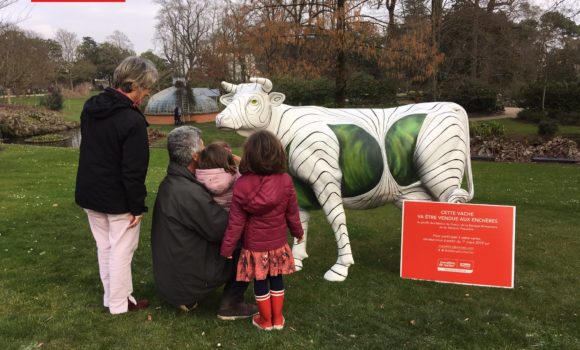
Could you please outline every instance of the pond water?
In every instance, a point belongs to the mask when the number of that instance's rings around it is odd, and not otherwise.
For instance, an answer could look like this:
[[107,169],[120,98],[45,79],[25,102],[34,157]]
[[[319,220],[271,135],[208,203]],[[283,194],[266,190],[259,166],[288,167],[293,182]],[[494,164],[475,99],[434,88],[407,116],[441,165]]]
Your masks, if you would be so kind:
[[62,135],[68,138],[62,141],[50,142],[28,142],[24,141],[29,137],[17,138],[6,138],[2,140],[3,143],[10,144],[23,144],[39,146],[64,147],[75,148],[79,148],[81,139],[80,128],[76,128],[65,131],[59,132],[55,132],[54,134]]

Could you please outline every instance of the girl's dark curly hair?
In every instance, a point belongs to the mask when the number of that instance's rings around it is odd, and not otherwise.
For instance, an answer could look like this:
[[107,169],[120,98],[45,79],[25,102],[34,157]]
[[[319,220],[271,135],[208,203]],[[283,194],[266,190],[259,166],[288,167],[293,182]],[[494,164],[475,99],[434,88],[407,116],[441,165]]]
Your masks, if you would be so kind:
[[276,136],[270,132],[265,130],[261,130],[253,133],[245,142],[243,148],[243,154],[240,165],[240,173],[244,174],[248,173],[252,173],[260,175],[269,175],[287,172],[287,158],[283,146]]

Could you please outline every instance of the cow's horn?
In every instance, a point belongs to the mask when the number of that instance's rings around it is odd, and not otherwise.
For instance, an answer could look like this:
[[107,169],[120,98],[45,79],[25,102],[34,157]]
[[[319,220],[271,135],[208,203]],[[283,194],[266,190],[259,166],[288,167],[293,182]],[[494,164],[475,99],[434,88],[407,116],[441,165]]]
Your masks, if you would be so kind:
[[232,92],[236,92],[237,88],[237,85],[233,84],[223,81],[221,83],[222,88],[227,92],[229,93]]
[[264,92],[269,93],[272,89],[273,85],[271,81],[269,79],[265,78],[259,78],[253,77],[249,79],[252,82],[257,83],[262,85],[262,88]]

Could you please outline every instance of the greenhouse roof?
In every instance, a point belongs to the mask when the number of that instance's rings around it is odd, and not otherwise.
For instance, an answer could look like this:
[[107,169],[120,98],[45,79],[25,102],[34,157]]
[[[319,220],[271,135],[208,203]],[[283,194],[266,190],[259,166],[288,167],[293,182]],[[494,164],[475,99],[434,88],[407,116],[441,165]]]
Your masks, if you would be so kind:
[[158,92],[150,98],[145,109],[145,114],[150,115],[172,115],[176,106],[180,105],[183,114],[198,114],[216,112],[219,110],[217,101],[220,95],[219,89],[199,88],[192,88],[193,97],[193,101],[183,101],[183,103],[179,104],[178,88],[173,86]]

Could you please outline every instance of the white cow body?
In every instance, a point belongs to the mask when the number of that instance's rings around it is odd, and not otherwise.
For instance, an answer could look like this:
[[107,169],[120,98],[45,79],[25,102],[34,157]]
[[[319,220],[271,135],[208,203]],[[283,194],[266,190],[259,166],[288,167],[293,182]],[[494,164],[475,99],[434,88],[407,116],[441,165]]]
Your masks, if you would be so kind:
[[[373,208],[391,201],[401,207],[403,200],[434,200],[448,202],[466,202],[472,199],[474,194],[469,153],[469,130],[466,112],[458,104],[444,102],[416,104],[387,109],[331,109],[319,107],[295,107],[282,104],[285,95],[276,92],[268,93],[272,86],[268,79],[252,78],[253,84],[232,85],[227,83],[221,83],[230,94],[222,96],[221,102],[229,106],[215,118],[218,128],[235,130],[245,136],[258,129],[267,129],[276,135],[288,151],[290,172],[296,179],[310,186],[334,231],[338,249],[338,258],[336,263],[325,275],[326,280],[341,281],[346,278],[349,266],[354,263],[346,223],[344,208],[362,209]],[[352,147],[351,154],[371,148],[376,164],[371,164],[369,168],[378,169],[371,186],[359,185],[365,192],[352,195],[345,194],[344,172],[347,166],[340,143],[344,147]],[[412,166],[402,158],[397,164],[404,169],[399,177],[393,176],[387,160],[394,155],[386,147],[385,139],[404,142],[407,138],[416,143],[412,156]],[[420,119],[412,138],[403,133],[391,134],[394,125],[404,123],[407,117]],[[293,251],[298,269],[302,268],[302,261],[306,256],[306,238],[302,244],[294,244]],[[364,136],[364,140],[339,138],[340,131],[333,130],[342,127]],[[404,178],[405,170],[412,169],[416,180],[411,183],[400,184]],[[307,233],[308,212],[301,207],[301,220]],[[462,189],[460,184],[466,171],[469,192]],[[356,183],[357,179],[350,175],[349,181]],[[351,169],[356,175],[358,169]]]

